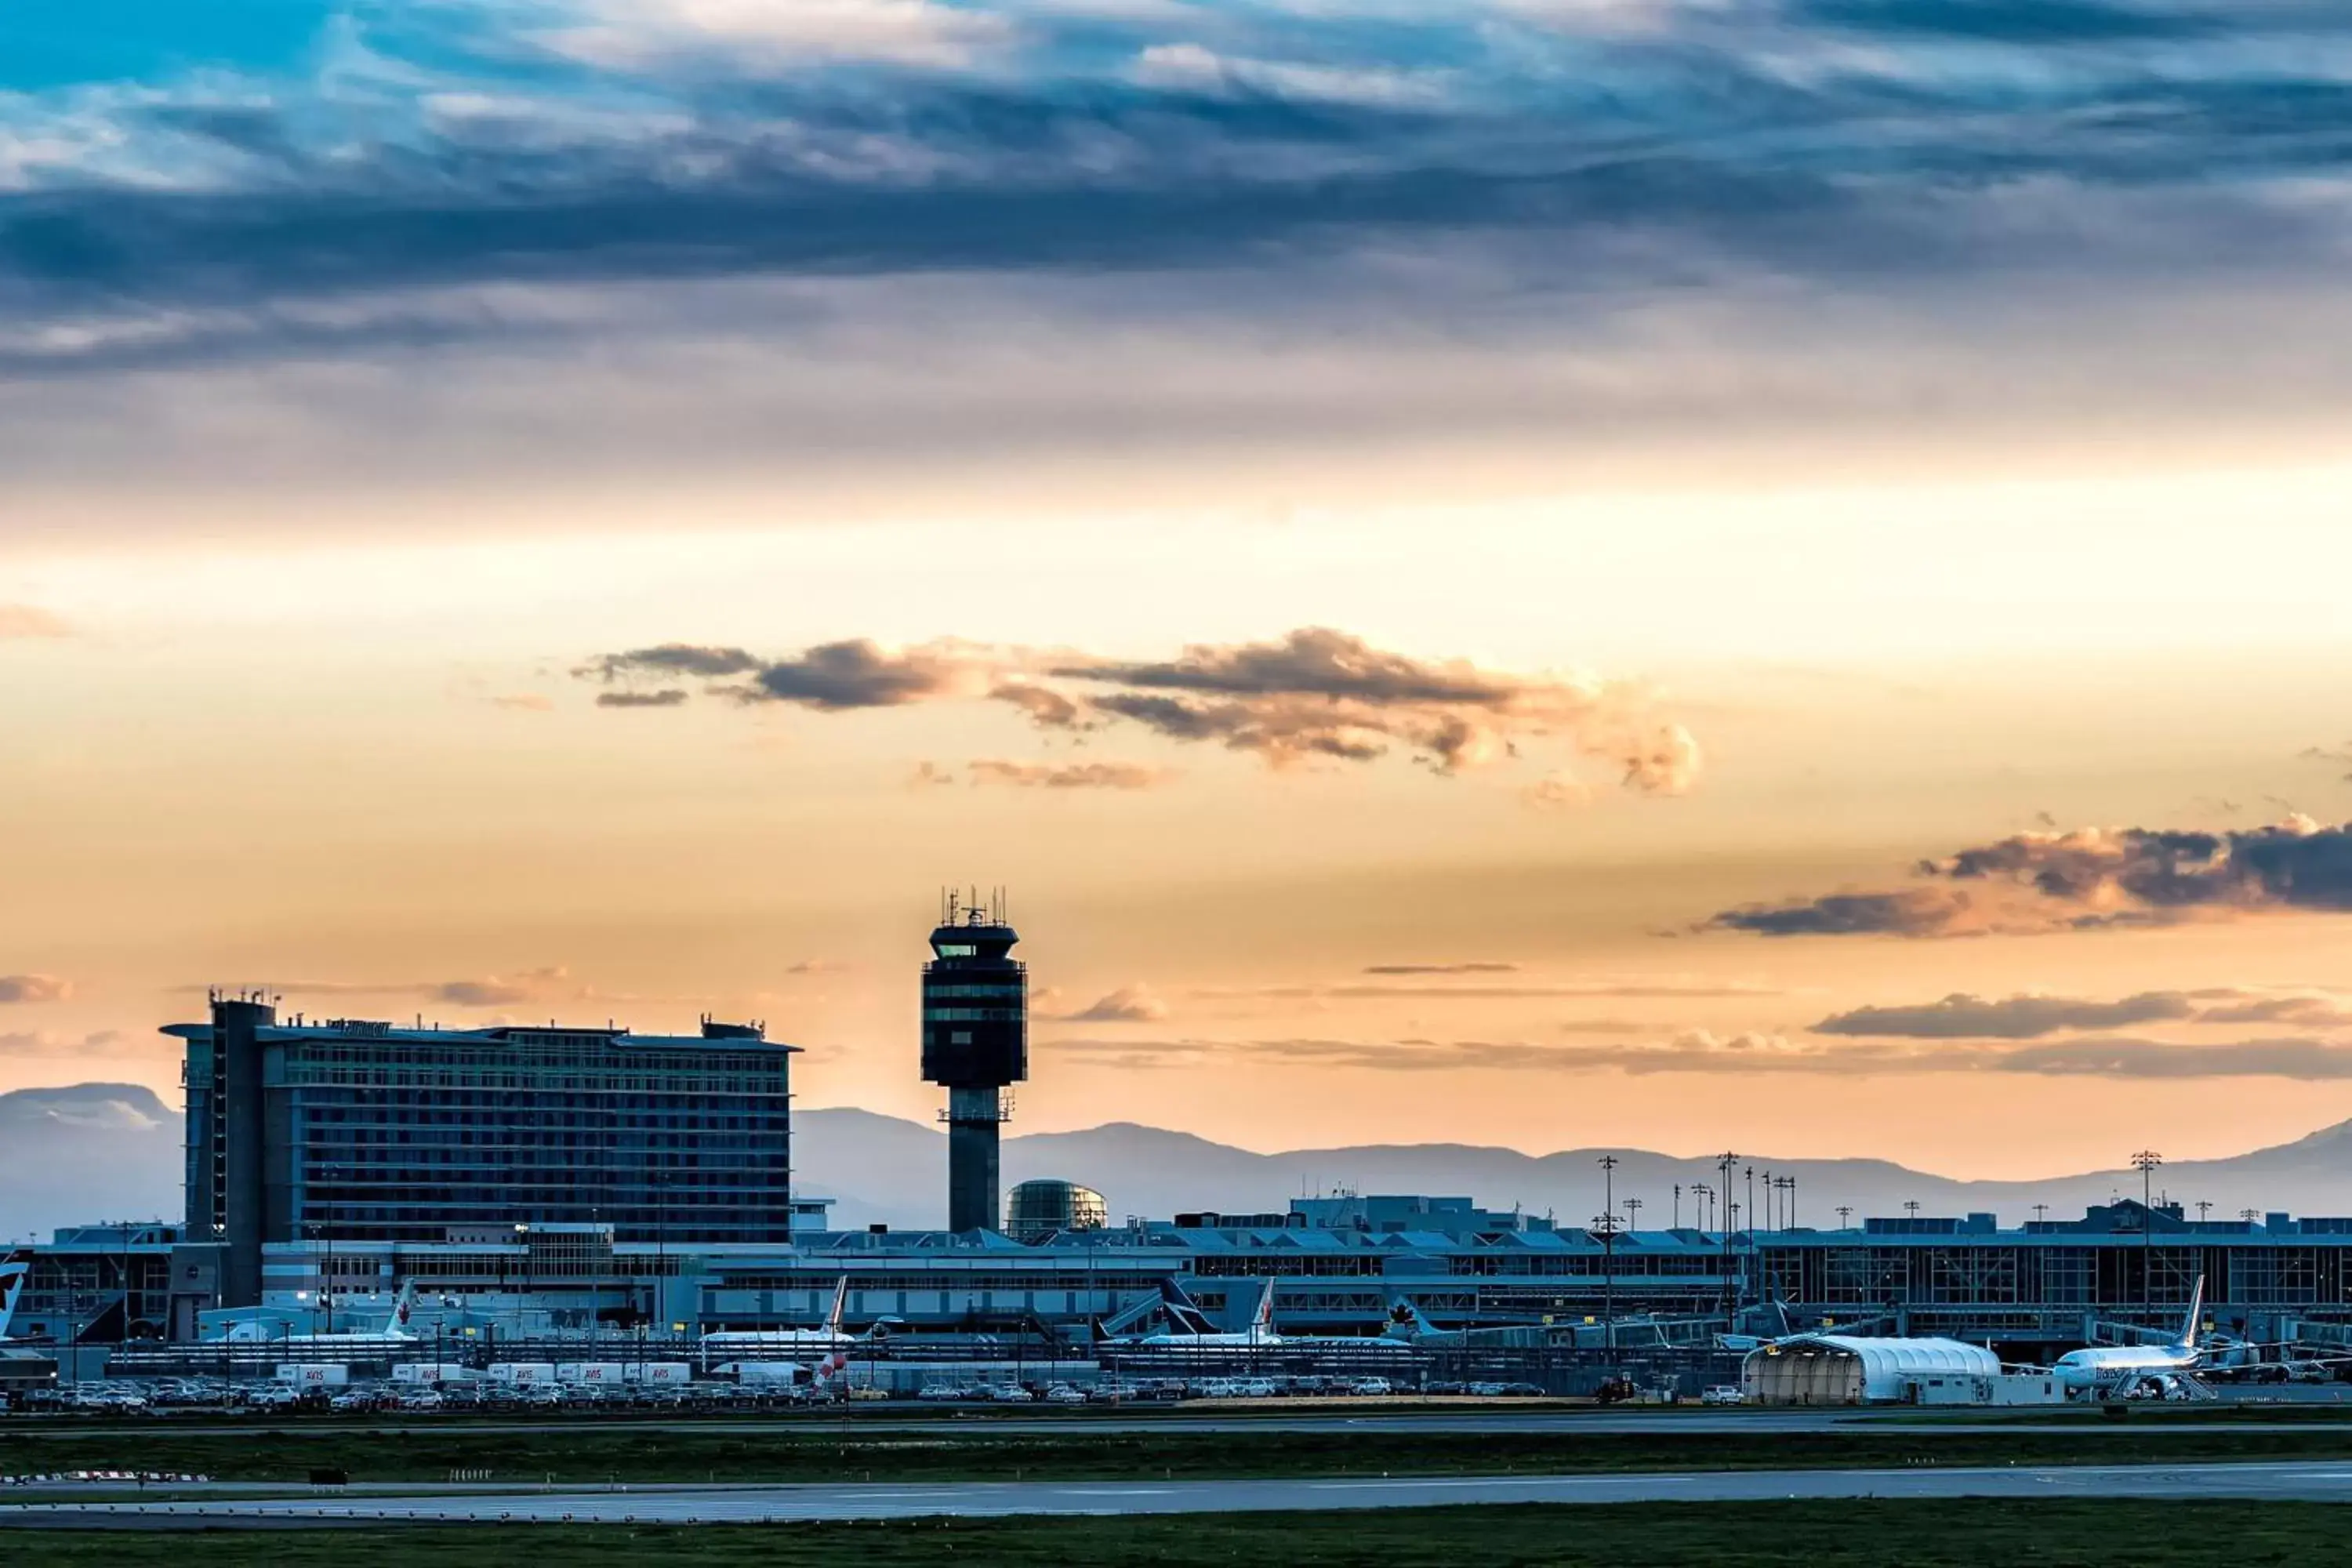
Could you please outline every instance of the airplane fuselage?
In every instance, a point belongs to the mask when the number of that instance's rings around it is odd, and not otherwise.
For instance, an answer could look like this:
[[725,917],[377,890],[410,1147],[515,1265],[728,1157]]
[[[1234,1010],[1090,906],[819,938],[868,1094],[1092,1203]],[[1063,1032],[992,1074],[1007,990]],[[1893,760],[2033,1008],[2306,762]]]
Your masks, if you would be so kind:
[[2187,1347],[2098,1347],[2075,1351],[2059,1358],[2051,1370],[2061,1384],[2071,1391],[2086,1391],[2127,1387],[2149,1378],[2171,1378],[2194,1373],[2200,1362],[2200,1352]]

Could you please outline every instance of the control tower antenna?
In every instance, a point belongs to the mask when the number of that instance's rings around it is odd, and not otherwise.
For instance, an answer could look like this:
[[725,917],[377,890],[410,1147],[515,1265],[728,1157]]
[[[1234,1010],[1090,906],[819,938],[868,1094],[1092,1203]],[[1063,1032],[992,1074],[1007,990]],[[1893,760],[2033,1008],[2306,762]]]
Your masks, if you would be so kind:
[[922,1077],[948,1089],[949,1104],[940,1118],[949,1128],[949,1224],[955,1232],[998,1227],[1001,1126],[1012,1114],[1005,1089],[1026,1078],[1026,967],[1009,954],[1020,939],[1006,919],[1004,889],[996,889],[984,900],[975,885],[968,900],[955,889],[944,893],[941,921],[929,937],[934,960],[924,966],[922,980]]

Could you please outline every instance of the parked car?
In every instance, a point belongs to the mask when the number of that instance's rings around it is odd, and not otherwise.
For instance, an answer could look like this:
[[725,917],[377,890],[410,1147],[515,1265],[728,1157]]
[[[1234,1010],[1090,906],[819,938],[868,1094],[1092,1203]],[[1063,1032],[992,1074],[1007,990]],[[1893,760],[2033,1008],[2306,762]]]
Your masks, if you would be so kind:
[[1046,1390],[1044,1397],[1046,1403],[1060,1405],[1078,1405],[1087,1403],[1087,1395],[1079,1390],[1066,1384],[1055,1384]]
[[1741,1391],[1738,1385],[1712,1385],[1706,1388],[1701,1396],[1701,1405],[1714,1406],[1740,1405],[1744,1399]]

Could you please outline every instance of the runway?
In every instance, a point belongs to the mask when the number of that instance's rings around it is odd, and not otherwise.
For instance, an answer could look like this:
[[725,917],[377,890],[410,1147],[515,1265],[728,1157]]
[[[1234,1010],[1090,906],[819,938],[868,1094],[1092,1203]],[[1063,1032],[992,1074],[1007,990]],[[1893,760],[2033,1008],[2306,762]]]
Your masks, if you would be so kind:
[[660,1488],[383,1498],[119,1502],[0,1508],[0,1526],[49,1523],[137,1529],[202,1523],[210,1527],[276,1528],[365,1523],[751,1523],[955,1517],[1152,1515],[1273,1511],[1320,1511],[1506,1503],[1599,1504],[1878,1499],[2127,1499],[2352,1501],[2352,1463],[2273,1462],[2096,1467],[2033,1466],[1865,1470],[1801,1470],[1601,1476],[1282,1479],[1278,1480],[971,1483],[754,1488],[714,1491]]

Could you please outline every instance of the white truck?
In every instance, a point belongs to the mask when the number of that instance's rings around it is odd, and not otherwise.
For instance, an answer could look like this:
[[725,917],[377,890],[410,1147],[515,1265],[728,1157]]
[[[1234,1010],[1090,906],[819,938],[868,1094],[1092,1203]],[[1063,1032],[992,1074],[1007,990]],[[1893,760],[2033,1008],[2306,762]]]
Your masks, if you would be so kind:
[[300,1390],[318,1388],[341,1388],[350,1384],[348,1365],[337,1363],[282,1363],[275,1369],[276,1381]]
[[552,1363],[499,1363],[489,1368],[489,1381],[496,1384],[519,1387],[552,1384],[555,1381],[556,1368]]

